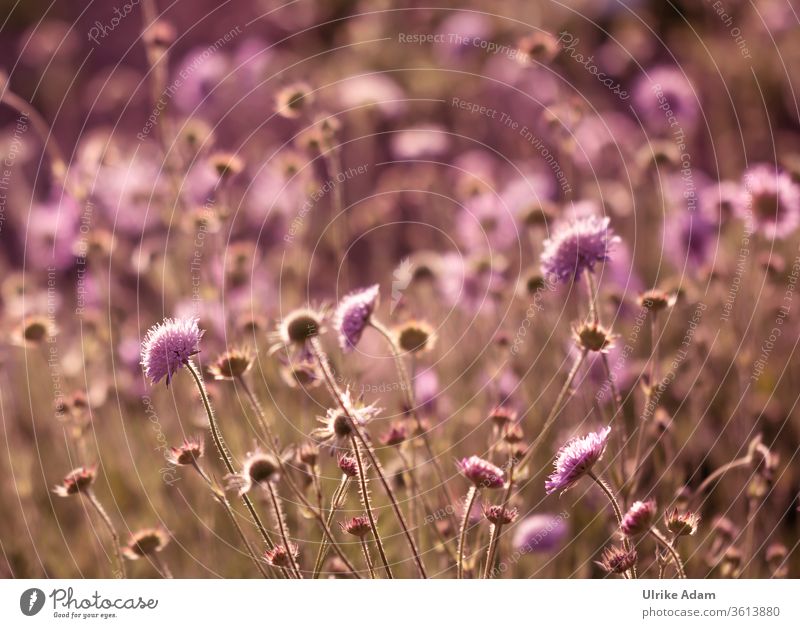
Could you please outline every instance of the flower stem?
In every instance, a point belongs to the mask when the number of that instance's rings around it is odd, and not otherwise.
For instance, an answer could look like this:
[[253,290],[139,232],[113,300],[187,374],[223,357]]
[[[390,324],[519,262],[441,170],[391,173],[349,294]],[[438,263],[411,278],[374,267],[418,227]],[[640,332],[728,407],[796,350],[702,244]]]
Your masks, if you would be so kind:
[[88,500],[103,521],[111,536],[114,549],[115,559],[117,565],[117,569],[115,576],[121,578],[126,578],[126,572],[124,562],[121,555],[119,537],[111,519],[91,488],[83,492]]
[[292,570],[298,579],[302,579],[302,574],[296,561],[289,539],[287,526],[285,520],[284,514],[274,487],[271,481],[264,482],[273,507],[274,515],[281,539],[290,561]]
[[648,532],[659,544],[663,546],[670,555],[675,565],[678,572],[679,578],[685,579],[686,577],[684,566],[677,552],[673,546],[663,535],[657,528],[650,528]]
[[[335,491],[331,499],[331,507],[325,522],[329,530],[336,511],[342,506],[351,481],[350,477],[343,475],[341,482]],[[329,547],[329,543],[327,537],[322,539],[315,562],[312,579],[318,578]]]
[[487,553],[487,560],[484,571],[483,578],[488,580],[493,572],[502,526],[502,517],[504,517],[512,493],[514,480],[514,464],[515,460],[512,456],[509,461],[508,483],[501,506],[501,516],[497,523],[493,524],[490,536],[489,547]]
[[149,557],[152,561],[153,565],[159,573],[164,579],[174,579],[173,575],[166,562],[162,561],[156,552],[153,552]]
[[477,487],[473,485],[468,491],[465,500],[465,508],[460,528],[457,558],[457,578],[462,580],[463,576],[464,549],[466,540],[467,530],[469,522],[469,515],[478,493]]
[[738,468],[750,465],[751,463],[749,456],[747,456],[732,461],[720,467],[708,476],[693,493],[694,496],[701,496],[706,489],[723,475],[729,471]]
[[369,550],[364,537],[360,537],[360,542],[363,553],[370,575],[371,579],[375,579],[376,577],[372,561],[370,555]]
[[[623,519],[622,512],[620,508],[619,503],[613,492],[608,485],[593,472],[589,471],[587,475],[593,480],[606,496],[612,506],[617,521],[617,525],[621,527]],[[631,545],[627,536],[623,536],[623,544],[626,552],[631,552]],[[630,575],[633,580],[637,577],[635,564],[630,571]]]

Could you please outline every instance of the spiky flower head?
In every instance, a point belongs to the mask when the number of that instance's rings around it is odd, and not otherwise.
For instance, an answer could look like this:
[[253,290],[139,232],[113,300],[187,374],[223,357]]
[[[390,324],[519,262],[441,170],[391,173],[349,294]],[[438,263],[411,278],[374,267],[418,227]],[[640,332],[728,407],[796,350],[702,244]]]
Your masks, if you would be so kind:
[[569,489],[581,478],[588,473],[604,454],[610,432],[610,427],[606,427],[598,432],[592,432],[582,437],[576,437],[570,441],[559,450],[554,461],[554,470],[545,483],[546,492],[548,495],[558,491],[563,492]]
[[304,347],[308,341],[317,336],[322,332],[324,317],[324,313],[310,308],[300,308],[289,313],[281,322],[278,328],[277,335],[283,346],[295,346]]
[[148,528],[136,532],[131,537],[127,545],[122,548],[123,555],[130,560],[136,560],[156,553],[162,551],[169,541],[169,535],[161,528]]
[[204,447],[202,439],[198,438],[185,439],[182,445],[170,448],[170,452],[167,456],[167,460],[172,464],[181,466],[186,465],[194,465],[198,459],[202,457],[204,451]]
[[624,574],[633,568],[637,561],[638,556],[634,549],[627,551],[622,548],[615,546],[610,546],[604,550],[600,560],[595,563],[608,574]]
[[240,496],[248,492],[256,486],[262,485],[268,482],[276,482],[279,478],[280,463],[274,455],[258,450],[249,454],[244,461],[242,473],[228,475],[226,478],[229,490],[236,490]]
[[298,118],[310,105],[313,100],[313,94],[309,85],[303,82],[298,82],[289,85],[280,90],[277,94],[275,100],[275,108],[277,113],[283,117],[291,119]]
[[340,522],[339,524],[342,530],[347,533],[360,538],[366,537],[371,531],[371,525],[368,516],[364,515],[359,515],[345,522]]
[[745,172],[741,203],[736,206],[737,211],[747,221],[752,221],[754,227],[760,230],[768,238],[784,238],[793,233],[800,223],[800,187],[792,179],[788,173],[779,171],[774,166],[759,164]]
[[185,318],[177,319],[167,318],[162,322],[152,327],[148,332],[142,345],[141,362],[147,377],[154,385],[166,376],[167,386],[175,373],[182,367],[188,364],[191,357],[199,352],[199,342],[204,332],[198,328],[198,318]]
[[58,496],[65,497],[88,491],[91,487],[96,477],[96,466],[84,467],[82,466],[70,471],[64,478],[61,483],[53,487],[52,491]]
[[619,240],[609,225],[611,219],[590,214],[581,216],[571,222],[560,225],[551,237],[544,242],[544,247],[541,257],[541,265],[543,276],[553,278],[558,282],[565,282],[578,277],[584,272],[592,272],[596,264],[609,259],[611,250]]
[[637,300],[638,304],[643,308],[651,312],[657,313],[666,309],[673,307],[676,302],[677,298],[675,294],[671,294],[659,289],[655,288],[646,291],[640,295]]
[[598,323],[592,322],[586,322],[573,327],[573,337],[576,343],[582,348],[588,351],[606,353],[613,347],[614,337],[610,331]]
[[232,380],[241,377],[249,371],[253,364],[253,355],[251,349],[246,348],[234,348],[218,356],[208,369],[213,377],[218,380]]
[[501,469],[489,462],[477,456],[474,455],[463,459],[457,463],[460,472],[478,488],[495,489],[504,487],[504,473]]
[[388,430],[382,435],[381,442],[387,446],[395,446],[404,442],[407,437],[407,431],[406,426],[400,423],[393,423]]
[[518,511],[516,507],[506,508],[501,505],[492,505],[484,508],[484,515],[488,521],[496,525],[504,525],[512,523],[517,519]]
[[423,321],[412,320],[398,326],[395,331],[398,344],[401,350],[408,353],[417,353],[426,352],[432,350],[435,344],[435,334],[433,328],[427,323]]
[[299,556],[299,550],[296,544],[290,542],[288,545],[288,549],[283,545],[277,545],[273,548],[269,550],[266,550],[264,555],[267,562],[274,567],[291,567],[294,558],[295,561]]
[[341,454],[337,460],[337,465],[344,474],[349,477],[355,477],[358,473],[358,463],[356,457],[350,454]]
[[635,501],[624,516],[621,523],[620,528],[623,534],[627,536],[635,536],[646,533],[652,526],[655,519],[657,508],[655,500],[648,500],[646,501]]
[[690,536],[695,534],[698,528],[700,517],[697,513],[687,511],[681,512],[676,508],[665,513],[665,523],[666,527],[675,537],[684,536]]
[[377,305],[379,294],[379,284],[374,285],[351,293],[342,299],[336,309],[334,316],[334,326],[338,334],[341,348],[347,352],[355,348],[359,341]]
[[372,404],[368,405],[353,402],[349,389],[344,392],[342,401],[347,409],[347,413],[339,406],[328,409],[324,417],[317,417],[323,426],[312,431],[310,437],[318,441],[326,443],[333,447],[340,447],[347,444],[354,432],[353,421],[359,426],[365,425],[375,417],[381,410]]

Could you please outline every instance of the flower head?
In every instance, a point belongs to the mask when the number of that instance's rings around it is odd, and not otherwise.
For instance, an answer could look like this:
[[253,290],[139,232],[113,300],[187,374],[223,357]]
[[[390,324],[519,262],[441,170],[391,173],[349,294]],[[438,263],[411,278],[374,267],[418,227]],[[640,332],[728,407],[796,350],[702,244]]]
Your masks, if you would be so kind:
[[503,525],[509,524],[514,522],[518,515],[518,511],[516,507],[506,508],[501,505],[492,505],[484,508],[484,515],[488,521],[496,525],[500,524]]
[[242,473],[226,476],[229,489],[237,491],[240,496],[250,491],[254,486],[258,486],[268,482],[275,482],[279,479],[280,463],[274,455],[257,450],[247,456],[244,462]]
[[593,215],[583,215],[570,222],[560,225],[552,236],[545,241],[541,259],[542,273],[547,277],[551,277],[560,282],[566,282],[581,275],[584,271],[592,272],[596,264],[610,259],[610,250],[619,240],[609,226],[610,218]]
[[293,346],[305,347],[306,343],[312,338],[317,336],[322,332],[324,317],[324,313],[310,308],[300,308],[289,313],[281,322],[278,328],[276,335],[280,342],[284,346]]
[[596,564],[607,573],[622,574],[630,570],[636,563],[638,557],[636,551],[632,549],[628,551],[616,546],[612,546],[605,549],[600,560]]
[[278,92],[275,99],[275,108],[277,113],[283,117],[291,119],[297,118],[306,110],[313,100],[313,94],[309,85],[302,82],[298,82],[285,87]]
[[605,451],[611,427],[607,427],[598,433],[593,432],[581,437],[574,438],[560,449],[554,462],[554,470],[545,483],[546,491],[548,495],[558,491],[563,492],[570,488],[594,466],[602,457]]
[[339,336],[340,345],[344,351],[349,351],[355,348],[359,341],[364,330],[368,324],[373,312],[376,307],[379,296],[379,286],[376,284],[349,294],[343,298],[337,307],[334,316],[334,326]]
[[202,438],[195,438],[193,439],[185,439],[182,445],[178,447],[171,447],[167,459],[171,464],[178,465],[194,465],[198,459],[202,457],[204,449]]
[[561,515],[542,514],[535,514],[527,517],[518,524],[513,539],[513,547],[522,554],[554,551],[567,536],[568,528],[565,518]]
[[434,346],[436,337],[433,328],[427,323],[423,321],[411,320],[399,326],[395,329],[395,333],[399,347],[403,351],[409,353],[426,352],[432,350]]
[[745,172],[741,203],[736,208],[740,216],[753,223],[767,238],[784,238],[791,234],[800,224],[800,188],[787,173],[778,171],[774,166],[759,164]]
[[360,538],[363,538],[371,532],[371,525],[369,519],[366,515],[362,515],[351,518],[349,521],[338,523],[343,531]]
[[297,559],[299,555],[299,548],[293,543],[288,543],[288,549],[282,545],[277,545],[273,548],[265,551],[265,558],[269,564],[275,567],[291,567],[293,560]]
[[614,346],[614,335],[607,329],[598,323],[594,322],[587,322],[573,327],[573,337],[576,343],[582,348],[588,351],[606,353]]
[[676,508],[665,513],[665,524],[667,528],[675,537],[684,536],[690,536],[695,534],[698,528],[700,516],[693,512],[689,511],[681,512]]
[[130,560],[135,560],[162,551],[169,541],[169,536],[162,528],[147,528],[134,533],[126,546],[122,548],[123,555]]
[[342,454],[337,461],[337,465],[344,474],[349,477],[355,477],[358,473],[358,463],[356,457],[350,454]]
[[25,318],[15,331],[15,340],[22,346],[33,347],[41,345],[57,334],[57,330],[54,324],[45,317],[35,315]]
[[407,428],[401,423],[393,423],[387,431],[382,435],[381,442],[387,446],[395,446],[404,442],[407,437]]
[[473,455],[458,462],[457,465],[461,473],[478,488],[496,489],[504,487],[504,474],[501,469],[489,462],[477,456]]
[[352,421],[353,419],[359,427],[365,425],[377,415],[381,409],[374,406],[357,404],[352,401],[350,391],[346,390],[343,395],[343,401],[348,411],[346,412],[338,406],[328,409],[324,417],[317,417],[323,426],[312,431],[310,436],[318,441],[327,443],[335,448],[347,444],[354,432]]
[[96,475],[96,467],[92,466],[90,467],[79,467],[73,470],[66,475],[60,484],[56,485],[52,490],[58,496],[65,497],[88,491],[94,482]]
[[173,375],[183,366],[187,365],[191,357],[199,352],[199,342],[204,332],[198,328],[198,318],[178,319],[168,318],[150,329],[142,344],[141,363],[145,371],[145,375],[155,384],[165,377],[168,385]]
[[656,313],[674,306],[677,300],[677,295],[673,293],[668,293],[659,289],[655,288],[646,291],[639,295],[636,302],[643,308],[651,312]]
[[218,356],[209,369],[209,370],[216,380],[231,380],[243,376],[251,367],[253,363],[253,356],[251,350],[247,348],[232,349]]
[[627,536],[634,536],[646,533],[652,526],[655,519],[657,507],[655,500],[635,501],[623,518],[620,527],[621,531]]

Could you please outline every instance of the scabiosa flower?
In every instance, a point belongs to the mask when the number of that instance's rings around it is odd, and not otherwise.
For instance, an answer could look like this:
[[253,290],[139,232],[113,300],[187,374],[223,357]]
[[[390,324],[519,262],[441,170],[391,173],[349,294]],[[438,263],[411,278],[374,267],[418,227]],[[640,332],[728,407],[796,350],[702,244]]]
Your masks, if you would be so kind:
[[354,517],[348,521],[339,523],[340,527],[343,531],[356,537],[363,538],[371,532],[371,525],[368,516],[364,515],[361,515]]
[[651,528],[655,518],[657,508],[655,500],[635,501],[623,518],[620,526],[621,532],[627,536],[634,536],[646,533]]
[[198,328],[198,318],[176,319],[169,318],[151,328],[142,344],[141,361],[146,376],[155,384],[165,377],[168,386],[173,375],[182,367],[188,364],[191,357],[199,352],[199,342],[204,332]]
[[334,326],[338,334],[341,348],[345,351],[351,351],[359,342],[363,332],[366,327],[373,312],[376,307],[379,296],[379,285],[376,284],[345,296],[339,304],[334,315]]
[[182,445],[178,447],[171,447],[167,457],[168,462],[177,466],[192,465],[196,464],[196,461],[203,456],[204,446],[202,439],[199,438],[185,439]]
[[69,472],[64,478],[61,483],[53,487],[52,491],[58,496],[65,497],[88,491],[94,482],[96,475],[96,467],[92,466],[90,467],[79,467]]
[[637,562],[637,554],[635,550],[626,551],[622,548],[616,546],[612,546],[605,549],[600,560],[595,563],[607,573],[622,574],[628,572]]
[[549,552],[557,549],[567,535],[568,527],[564,517],[560,515],[544,514],[537,514],[527,517],[517,525],[513,539],[513,547],[522,554],[544,552]]
[[698,528],[700,517],[698,514],[690,511],[681,512],[676,508],[665,513],[665,523],[666,527],[675,537],[684,536],[690,536],[695,534]]
[[588,351],[606,353],[613,347],[614,337],[609,330],[597,323],[593,322],[573,326],[573,338],[579,346]]
[[585,215],[559,226],[551,237],[545,241],[541,259],[542,274],[559,282],[566,282],[584,272],[592,272],[596,264],[610,259],[610,251],[619,240],[610,227],[610,218],[593,215]]
[[218,356],[212,365],[208,369],[215,379],[220,380],[232,380],[242,376],[249,371],[253,363],[253,355],[249,348],[242,348],[240,349],[232,349]]
[[293,543],[288,543],[288,549],[282,545],[277,545],[273,548],[269,550],[266,550],[264,555],[267,562],[274,567],[291,567],[294,559],[295,561],[299,556],[299,548]]
[[275,108],[277,113],[285,118],[294,119],[299,117],[305,109],[309,107],[313,100],[313,94],[309,85],[303,82],[299,82],[287,86],[278,92],[275,99]]
[[344,474],[349,477],[355,477],[358,473],[358,466],[357,459],[352,454],[343,454],[337,458],[337,465]]
[[496,489],[504,487],[504,473],[501,469],[489,462],[477,456],[474,455],[463,459],[457,463],[460,472],[478,488]]
[[484,515],[489,522],[496,525],[504,525],[512,523],[517,519],[518,511],[516,507],[509,508],[505,508],[501,505],[492,505],[484,508]]
[[162,528],[147,528],[139,531],[133,534],[129,542],[122,550],[124,556],[130,560],[136,560],[162,551],[169,541],[169,536]]
[[554,462],[554,470],[545,483],[546,493],[549,495],[558,491],[563,492],[569,489],[582,477],[589,472],[592,468],[603,456],[611,429],[607,427],[599,432],[592,432],[582,437],[576,437],[563,446],[559,451]]
[[257,450],[247,456],[244,462],[242,473],[229,475],[226,478],[229,490],[236,490],[240,496],[250,491],[253,487],[261,485],[267,482],[276,482],[279,478],[279,473],[280,465],[278,460],[271,454]]
[[420,353],[432,350],[435,344],[436,337],[433,328],[427,323],[423,321],[411,320],[399,326],[395,329],[395,333],[399,347],[403,351],[409,353]]
[[800,187],[793,182],[789,174],[777,170],[774,166],[759,164],[746,171],[743,178],[742,201],[736,207],[739,215],[747,221],[751,221],[754,227],[760,229],[767,238],[784,238],[794,232],[800,223]]
[[279,342],[271,348],[271,353],[280,348],[293,346],[305,350],[308,341],[322,333],[325,316],[324,312],[309,308],[300,308],[289,313],[280,323],[277,330],[271,337]]
[[347,444],[353,434],[353,427],[350,417],[354,419],[359,426],[365,425],[377,415],[381,410],[373,405],[358,405],[352,402],[350,391],[346,390],[343,395],[343,401],[349,412],[349,416],[338,406],[327,410],[326,415],[317,419],[325,426],[311,431],[311,438],[326,443],[335,448],[340,447]]

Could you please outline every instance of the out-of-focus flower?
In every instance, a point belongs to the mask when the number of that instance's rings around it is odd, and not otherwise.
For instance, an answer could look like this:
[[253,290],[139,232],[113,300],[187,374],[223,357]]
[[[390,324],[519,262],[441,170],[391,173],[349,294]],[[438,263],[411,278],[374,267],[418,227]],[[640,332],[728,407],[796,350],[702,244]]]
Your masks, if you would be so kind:
[[142,344],[141,361],[146,376],[154,385],[165,377],[168,386],[173,375],[182,367],[188,364],[191,357],[199,352],[199,343],[203,333],[198,326],[198,318],[174,319],[168,318],[150,329]]
[[623,534],[627,536],[634,536],[646,533],[651,528],[656,516],[656,502],[653,500],[637,501],[633,503],[623,518],[620,528]]
[[60,484],[53,487],[52,492],[59,496],[65,497],[81,493],[90,490],[95,480],[96,474],[96,467],[92,466],[88,467],[79,467],[73,470],[66,475]]
[[669,308],[673,307],[677,299],[676,293],[669,293],[659,289],[655,288],[646,291],[638,296],[637,301],[640,306],[652,312],[657,313]]
[[[670,117],[674,117],[678,125],[687,130],[692,128],[696,123],[700,106],[699,97],[681,69],[671,66],[661,66],[647,70],[647,74],[638,82],[633,91],[633,102],[638,113],[651,129],[666,132],[670,127]],[[668,111],[672,112],[673,116],[666,115],[663,107],[665,103]]]
[[741,201],[736,207],[738,215],[743,218],[748,225],[761,231],[766,238],[785,238],[793,233],[800,224],[800,188],[786,172],[779,171],[776,167],[765,164],[759,164],[744,172]]
[[610,218],[588,215],[559,226],[551,237],[545,241],[541,259],[542,272],[547,277],[552,277],[562,283],[578,277],[584,272],[592,272],[596,264],[608,260],[612,247],[620,240],[609,226]]
[[474,455],[463,459],[457,463],[460,472],[478,488],[495,489],[504,487],[504,474],[502,469],[483,459]]
[[258,450],[247,455],[241,473],[226,476],[228,490],[236,490],[240,496],[246,494],[255,487],[270,482],[277,482],[280,476],[280,463],[273,454]]
[[298,82],[285,87],[278,92],[275,99],[275,109],[278,114],[286,118],[292,119],[297,118],[310,107],[313,101],[313,93],[309,85],[303,82]]
[[554,470],[545,483],[546,491],[548,495],[558,491],[563,492],[572,487],[578,480],[591,471],[593,467],[603,456],[611,429],[607,427],[597,432],[592,432],[582,437],[577,437],[571,440],[559,450],[554,462]]
[[607,353],[613,345],[614,337],[611,332],[598,323],[588,322],[573,327],[573,336],[577,344],[585,350],[595,352]]
[[364,74],[353,76],[339,83],[338,88],[338,97],[343,109],[352,108],[356,109],[369,106],[373,107],[385,115],[393,117],[405,110],[405,93],[387,74],[376,73]]
[[274,567],[290,567],[294,561],[299,557],[299,549],[297,545],[290,542],[288,549],[283,545],[277,545],[273,548],[269,550],[266,550],[264,555],[267,562]]
[[273,340],[277,340],[278,344],[272,347],[271,352],[284,347],[295,347],[305,351],[307,342],[323,332],[324,313],[310,308],[300,308],[289,313],[280,323],[276,332],[271,336]]
[[141,558],[149,556],[162,551],[169,542],[169,535],[162,528],[147,528],[134,533],[126,546],[122,548],[123,555],[130,560],[137,560]]
[[424,321],[416,320],[411,320],[396,327],[394,331],[399,346],[402,351],[409,353],[417,353],[428,352],[434,347],[436,337],[433,329],[429,324]]
[[608,574],[623,574],[633,568],[637,561],[637,554],[635,550],[626,551],[622,548],[615,546],[610,546],[604,550],[600,561],[595,563]]
[[40,316],[31,316],[24,319],[17,327],[14,334],[14,339],[16,343],[22,346],[33,347],[39,346],[57,335],[57,329],[53,323],[47,318]]
[[568,531],[568,526],[563,516],[548,514],[535,514],[527,517],[518,524],[514,533],[512,544],[516,550],[523,554],[554,551],[564,540]]
[[395,423],[390,426],[388,431],[382,436],[381,441],[385,446],[395,446],[400,444],[406,440],[407,436],[407,428],[401,423]]
[[342,299],[336,309],[334,316],[334,327],[338,334],[340,345],[344,352],[352,351],[358,343],[377,305],[379,294],[379,284],[374,285],[351,293]]
[[249,371],[253,363],[253,355],[251,350],[247,347],[239,349],[232,349],[218,356],[214,362],[209,367],[210,373],[218,380],[232,380],[241,377]]
[[197,460],[203,457],[204,447],[202,438],[184,439],[183,444],[178,447],[171,447],[166,459],[172,464],[180,466],[189,465],[195,465]]
[[520,39],[516,46],[521,54],[520,58],[526,61],[547,64],[553,60],[560,50],[559,41],[551,34],[545,31],[535,31]]
[[484,508],[484,515],[488,521],[496,525],[506,525],[512,523],[517,519],[518,511],[516,507],[506,508],[501,505],[492,505]]

